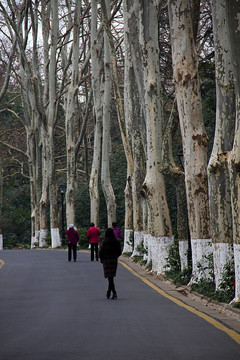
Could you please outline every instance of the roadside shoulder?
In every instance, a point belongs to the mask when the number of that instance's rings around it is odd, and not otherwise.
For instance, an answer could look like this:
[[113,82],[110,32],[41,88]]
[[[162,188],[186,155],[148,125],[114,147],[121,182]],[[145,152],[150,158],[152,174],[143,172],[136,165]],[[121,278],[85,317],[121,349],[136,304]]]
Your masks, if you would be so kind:
[[186,286],[177,287],[168,280],[167,280],[153,272],[149,272],[145,267],[140,265],[139,263],[135,263],[132,258],[122,255],[119,259],[126,264],[142,277],[146,279],[162,290],[167,294],[170,295],[188,305],[214,318],[223,323],[230,328],[240,333],[240,309],[236,309],[232,307],[232,305],[217,302],[206,297],[202,295],[192,291],[190,287]]

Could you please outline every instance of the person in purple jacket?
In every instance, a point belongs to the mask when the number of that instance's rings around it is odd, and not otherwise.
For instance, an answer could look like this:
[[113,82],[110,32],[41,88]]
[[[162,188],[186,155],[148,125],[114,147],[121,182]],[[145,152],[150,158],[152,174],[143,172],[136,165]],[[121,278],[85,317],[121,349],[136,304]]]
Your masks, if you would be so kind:
[[123,241],[123,238],[121,230],[119,229],[116,222],[113,222],[112,224],[112,228],[114,232],[115,236],[119,241]]

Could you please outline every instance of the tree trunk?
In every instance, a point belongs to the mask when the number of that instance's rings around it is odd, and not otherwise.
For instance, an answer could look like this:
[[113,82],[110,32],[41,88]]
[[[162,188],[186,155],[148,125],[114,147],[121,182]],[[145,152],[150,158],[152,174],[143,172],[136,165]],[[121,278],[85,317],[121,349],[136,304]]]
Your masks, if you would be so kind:
[[56,183],[55,160],[53,134],[54,136],[54,129],[57,113],[57,109],[56,82],[56,68],[57,54],[58,32],[58,6],[57,1],[51,0],[52,18],[51,40],[50,49],[49,74],[49,101],[46,112],[47,126],[47,139],[48,143],[47,146],[49,177],[49,189],[50,211],[50,223],[51,237],[52,247],[54,248],[61,245],[60,235],[59,231],[58,220],[57,187]]
[[213,244],[214,270],[216,288],[218,289],[222,279],[222,274],[225,264],[232,260],[233,253],[232,246],[232,218],[230,181],[228,167],[228,159],[233,145],[235,118],[235,102],[233,78],[231,71],[231,57],[229,49],[228,30],[226,23],[226,0],[212,0],[212,12],[215,50],[216,92],[216,123],[214,143],[208,166],[209,198],[210,208],[211,232]]
[[240,301],[240,220],[239,216],[240,210],[240,120],[240,65],[239,61],[240,57],[240,30],[239,26],[240,10],[240,2],[237,0],[227,1],[227,21],[232,62],[232,69],[234,78],[236,115],[235,120],[235,133],[233,147],[230,159],[230,175],[231,187],[232,205],[233,227],[233,242],[234,252],[235,274],[235,297],[233,301]]
[[[111,72],[112,74],[111,65],[111,60],[109,48],[109,42],[108,44],[106,33],[104,33],[104,87],[103,110],[103,127],[102,150],[102,163],[101,178],[101,182],[106,204],[107,210],[108,228],[112,227],[112,222],[116,222],[116,204],[115,195],[112,187],[110,175],[110,167],[109,158],[111,146],[110,127],[110,117],[111,99],[112,89]],[[108,19],[110,16],[110,2],[105,0],[106,4]]]
[[[39,217],[40,215],[38,209],[38,200],[40,196],[41,190],[38,185],[38,176],[41,169],[38,167],[39,165],[35,160],[39,150],[37,147],[38,142],[36,138],[36,134],[31,127],[25,126],[26,132],[27,142],[27,151],[28,163],[30,183],[31,207],[31,248],[33,248],[39,243],[40,229],[40,221]],[[22,94],[22,100],[24,105],[24,94]],[[25,120],[29,118],[25,112],[25,114]],[[25,122],[28,123],[28,121]]]
[[136,247],[144,239],[143,226],[143,210],[142,206],[143,198],[141,194],[142,185],[144,180],[145,172],[145,154],[142,139],[142,130],[141,126],[142,122],[142,110],[138,93],[136,91],[137,87],[136,80],[134,73],[130,41],[129,37],[131,32],[130,29],[132,25],[134,26],[130,20],[131,8],[128,1],[124,1],[124,33],[125,55],[124,96],[124,105],[126,124],[127,134],[132,150],[134,165],[132,177],[129,174],[125,192],[125,234],[124,251],[128,252],[132,251],[129,240],[129,236],[132,230],[134,230],[134,250],[133,255],[137,253]]
[[162,173],[174,184],[176,192],[177,210],[177,228],[179,251],[180,261],[182,270],[190,266],[190,262],[191,248],[190,242],[188,224],[187,207],[184,172],[175,164],[173,156],[172,143],[172,139],[179,125],[179,119],[175,112],[175,101],[174,101],[172,109],[166,128],[164,132],[163,144],[163,148],[162,152],[163,154],[162,169]]
[[2,212],[3,196],[3,171],[1,157],[0,158],[0,250],[3,250],[3,241],[2,224]]
[[152,258],[153,270],[159,273],[164,273],[165,269],[166,259],[168,255],[169,247],[173,241],[171,224],[167,201],[163,175],[161,174],[162,142],[163,113],[161,84],[160,84],[159,61],[158,34],[153,25],[158,23],[157,17],[158,13],[158,1],[155,6],[155,1],[149,1],[147,8],[140,3],[139,12],[139,38],[142,56],[143,72],[143,90],[144,94],[143,105],[146,128],[147,145],[146,166],[146,175],[143,186],[143,192],[147,200],[148,206],[148,215],[149,221],[148,225],[149,235],[148,248],[152,254]]
[[66,218],[67,224],[75,224],[75,206],[74,202],[76,182],[76,166],[75,143],[74,118],[75,113],[74,110],[75,97],[78,87],[78,80],[79,52],[79,36],[81,1],[77,1],[75,6],[75,10],[73,26],[73,45],[72,74],[71,81],[70,85],[68,89],[65,125],[66,133],[66,142],[67,164],[67,180],[66,203]]
[[102,131],[102,118],[103,114],[102,101],[102,75],[101,75],[103,67],[102,58],[101,56],[102,50],[103,39],[101,34],[98,34],[97,27],[97,0],[92,1],[91,15],[91,51],[92,73],[92,78],[93,100],[96,120],[94,132],[94,142],[93,155],[92,166],[89,184],[89,188],[91,204],[91,221],[97,225],[98,225],[99,221],[99,192],[98,183],[101,160]]
[[202,115],[202,107],[200,89],[198,75],[198,57],[196,53],[192,22],[191,9],[189,0],[169,0],[169,16],[171,32],[171,37],[174,80],[183,144],[185,176],[188,210],[189,228],[191,237],[192,253],[193,280],[202,277],[207,277],[210,275],[204,272],[204,269],[208,264],[207,256],[212,252],[212,244],[209,233],[210,229],[208,199],[207,168],[207,151],[208,139],[204,127]]
[[41,197],[39,202],[40,227],[39,242],[39,246],[42,247],[47,246],[46,239],[48,235],[49,231],[49,223],[48,219],[49,215],[48,216],[49,204],[49,173],[48,168],[49,164],[47,160],[48,156],[47,151],[47,133],[45,128],[43,124],[42,123],[41,134],[41,147],[42,153],[41,155],[42,159],[41,188]]
[[105,0],[100,0],[102,10],[104,25],[104,29],[105,29],[109,45],[110,53],[111,57],[112,71],[112,75],[114,91],[117,108],[118,120],[123,144],[128,167],[129,175],[132,176],[133,172],[133,159],[131,145],[127,136],[123,105],[121,93],[119,83],[117,64],[114,43],[107,12],[106,7]]
[[[148,216],[142,216],[143,222],[148,218],[148,223],[144,242],[148,248],[149,255],[148,258],[153,264],[153,270],[160,273],[165,271],[164,266],[165,265],[169,247],[173,240],[172,235],[171,225],[166,198],[164,180],[160,171],[162,151],[162,126],[163,116],[161,100],[161,91],[159,65],[158,33],[156,30],[158,22],[157,18],[159,2],[149,1],[147,5],[143,2],[124,0],[126,15],[125,28],[130,44],[130,50],[134,73],[145,123],[144,126],[144,134],[146,134],[144,141],[145,146],[142,147],[142,159],[146,155],[146,176],[140,194],[145,197],[148,205]],[[133,184],[133,200],[135,191],[137,196],[138,179],[134,189],[135,175],[139,169],[135,168]],[[138,137],[134,137],[134,141],[138,141]],[[141,149],[136,149],[135,156],[137,153]],[[136,248],[138,241],[133,245]],[[143,199],[142,207],[145,204]],[[146,214],[145,209],[142,213]],[[135,136],[137,131],[135,127]]]

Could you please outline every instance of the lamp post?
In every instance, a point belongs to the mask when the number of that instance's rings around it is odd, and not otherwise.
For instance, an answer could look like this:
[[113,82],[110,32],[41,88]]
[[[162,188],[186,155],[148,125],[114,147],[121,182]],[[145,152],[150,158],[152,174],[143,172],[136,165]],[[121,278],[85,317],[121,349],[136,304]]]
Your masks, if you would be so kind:
[[[188,217],[188,211],[187,214],[187,229],[188,247],[187,256],[188,260],[188,264],[189,268],[191,266],[192,258],[191,241],[189,226]],[[180,149],[178,153],[178,157],[183,171],[184,173],[184,156],[183,149]]]
[[66,190],[66,184],[61,184],[60,183],[59,188],[61,195],[62,217],[62,246],[64,246],[65,231],[64,230],[64,197]]

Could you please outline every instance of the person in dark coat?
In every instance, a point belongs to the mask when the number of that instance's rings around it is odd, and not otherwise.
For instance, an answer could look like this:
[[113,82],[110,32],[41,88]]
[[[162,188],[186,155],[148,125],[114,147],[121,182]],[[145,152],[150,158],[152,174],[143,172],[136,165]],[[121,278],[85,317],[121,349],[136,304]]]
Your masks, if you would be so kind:
[[70,223],[68,231],[67,229],[65,233],[67,236],[68,255],[68,261],[71,261],[72,255],[72,251],[73,253],[73,258],[74,262],[76,262],[77,256],[77,244],[79,240],[79,235],[78,231],[74,229],[74,225]]
[[105,233],[105,237],[103,242],[100,248],[99,255],[101,262],[103,263],[104,275],[105,278],[108,278],[108,288],[107,293],[106,295],[109,300],[112,291],[112,298],[110,299],[117,299],[117,293],[115,288],[114,279],[116,275],[118,260],[118,258],[121,254],[122,253],[120,241],[116,239],[114,232],[112,228],[108,228]]
[[89,243],[91,247],[91,261],[94,261],[94,253],[95,251],[96,261],[98,261],[98,256],[99,258],[98,251],[98,244],[100,240],[99,237],[101,234],[100,230],[96,227],[94,223],[92,223],[91,222],[90,227],[87,232],[87,237],[89,241]]

